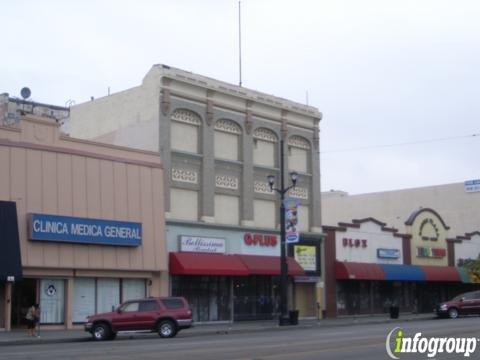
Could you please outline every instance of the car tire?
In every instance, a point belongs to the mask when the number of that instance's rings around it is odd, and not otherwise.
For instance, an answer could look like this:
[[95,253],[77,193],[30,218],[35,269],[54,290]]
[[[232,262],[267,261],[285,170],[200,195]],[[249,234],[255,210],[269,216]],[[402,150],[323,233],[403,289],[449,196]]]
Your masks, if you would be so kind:
[[172,321],[168,320],[163,320],[158,323],[157,330],[160,337],[165,338],[171,338],[175,336],[177,332],[177,330],[176,326]]
[[448,314],[449,318],[454,319],[458,318],[458,310],[455,308],[451,308],[448,310]]
[[95,341],[102,341],[110,338],[111,337],[111,333],[110,329],[108,325],[104,323],[98,323],[93,326],[92,331],[92,336]]

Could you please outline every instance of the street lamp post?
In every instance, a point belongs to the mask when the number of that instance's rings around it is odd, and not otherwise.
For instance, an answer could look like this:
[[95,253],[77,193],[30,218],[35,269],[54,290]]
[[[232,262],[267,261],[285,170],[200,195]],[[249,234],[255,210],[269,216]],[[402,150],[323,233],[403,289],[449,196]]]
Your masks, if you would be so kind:
[[284,179],[284,145],[283,138],[280,142],[280,188],[275,188],[275,176],[270,174],[267,178],[271,191],[275,191],[280,194],[281,201],[280,206],[280,235],[281,239],[280,244],[281,251],[280,256],[280,308],[279,326],[289,325],[289,317],[287,313],[288,305],[288,298],[287,294],[288,284],[288,265],[286,259],[286,235],[285,208],[284,201],[285,195],[290,189],[295,187],[298,176],[297,172],[291,172],[290,174],[292,185],[285,188]]

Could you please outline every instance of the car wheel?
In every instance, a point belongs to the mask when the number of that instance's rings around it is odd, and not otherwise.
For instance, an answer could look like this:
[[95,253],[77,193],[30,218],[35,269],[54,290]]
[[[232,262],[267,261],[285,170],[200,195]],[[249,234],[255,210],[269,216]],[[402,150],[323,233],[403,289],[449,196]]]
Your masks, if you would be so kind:
[[455,308],[450,308],[448,311],[448,316],[452,319],[454,319],[458,317],[458,310]]
[[111,334],[110,330],[108,325],[104,323],[100,323],[93,326],[92,333],[93,339],[96,341],[101,341],[110,338]]
[[176,326],[175,325],[172,321],[168,320],[164,320],[158,323],[158,332],[160,337],[165,338],[170,338],[175,336],[177,332]]

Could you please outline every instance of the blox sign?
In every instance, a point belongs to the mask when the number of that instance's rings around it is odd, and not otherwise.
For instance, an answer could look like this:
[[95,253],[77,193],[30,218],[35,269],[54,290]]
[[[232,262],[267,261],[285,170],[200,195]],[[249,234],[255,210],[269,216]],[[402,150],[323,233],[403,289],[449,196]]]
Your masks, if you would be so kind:
[[29,240],[92,244],[96,244],[126,246],[137,246],[141,245],[142,231],[142,223],[111,220],[95,219],[43,214],[29,214]]

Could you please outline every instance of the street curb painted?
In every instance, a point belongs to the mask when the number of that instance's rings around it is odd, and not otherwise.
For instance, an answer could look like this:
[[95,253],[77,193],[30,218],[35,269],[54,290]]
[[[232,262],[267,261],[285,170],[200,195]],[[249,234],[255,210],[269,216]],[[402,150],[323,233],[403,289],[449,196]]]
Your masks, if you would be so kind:
[[[216,335],[223,335],[242,334],[255,332],[274,331],[285,331],[291,329],[303,329],[316,328],[320,329],[361,325],[384,324],[390,323],[395,324],[402,322],[409,322],[431,320],[437,319],[434,317],[418,317],[420,318],[390,319],[375,320],[357,319],[347,323],[341,320],[337,323],[333,320],[327,324],[322,324],[322,320],[314,322],[292,326],[262,326],[250,328],[237,328],[233,327],[224,329],[205,329],[189,332],[185,329],[185,338]],[[89,335],[80,337],[44,338],[26,339],[0,340],[0,347],[5,346],[37,345],[63,343],[88,342],[93,341]],[[152,333],[146,333],[147,336],[135,336],[131,335],[127,338],[122,336],[121,341],[133,339],[138,340],[156,338],[159,336]],[[205,325],[207,328],[209,325]]]

